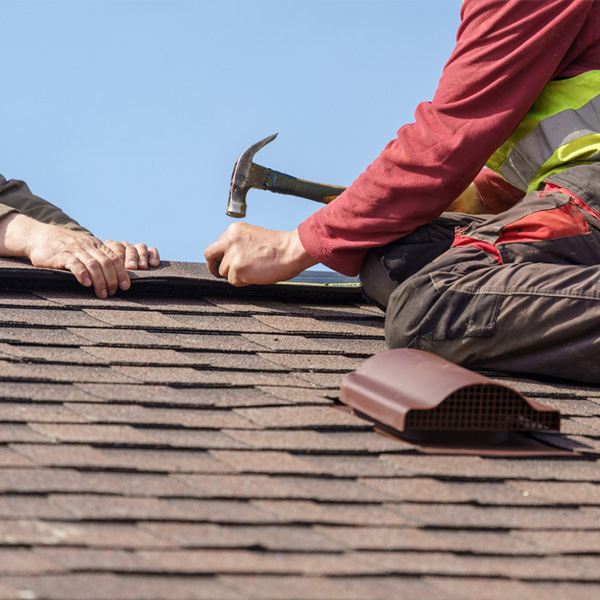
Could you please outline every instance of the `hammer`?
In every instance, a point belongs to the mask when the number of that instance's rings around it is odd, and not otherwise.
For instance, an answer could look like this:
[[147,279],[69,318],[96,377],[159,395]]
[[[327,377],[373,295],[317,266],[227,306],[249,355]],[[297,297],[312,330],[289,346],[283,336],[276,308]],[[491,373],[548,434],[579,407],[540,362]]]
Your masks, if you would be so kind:
[[241,154],[234,166],[233,173],[231,178],[229,199],[226,214],[231,217],[242,218],[246,216],[246,195],[248,190],[252,188],[267,190],[276,193],[298,196],[322,203],[327,204],[343,192],[347,188],[338,186],[332,186],[303,180],[256,164],[252,162],[254,156],[258,151],[277,137],[276,133],[252,145]]

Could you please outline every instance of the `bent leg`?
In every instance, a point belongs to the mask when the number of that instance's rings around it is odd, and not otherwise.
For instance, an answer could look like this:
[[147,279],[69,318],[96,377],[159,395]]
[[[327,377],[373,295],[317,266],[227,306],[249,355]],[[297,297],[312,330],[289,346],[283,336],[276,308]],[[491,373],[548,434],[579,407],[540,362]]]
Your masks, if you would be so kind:
[[487,217],[458,213],[445,213],[432,223],[418,228],[414,232],[403,238],[379,248],[374,248],[368,252],[360,272],[360,278],[365,295],[384,311],[391,295],[398,285],[440,256],[451,247],[457,228],[466,227],[474,223],[483,223]]
[[386,339],[390,347],[411,347],[431,352],[465,366],[559,377],[600,384],[600,266],[525,262],[500,264],[492,257],[476,247],[453,248],[398,287],[390,297],[386,318]]

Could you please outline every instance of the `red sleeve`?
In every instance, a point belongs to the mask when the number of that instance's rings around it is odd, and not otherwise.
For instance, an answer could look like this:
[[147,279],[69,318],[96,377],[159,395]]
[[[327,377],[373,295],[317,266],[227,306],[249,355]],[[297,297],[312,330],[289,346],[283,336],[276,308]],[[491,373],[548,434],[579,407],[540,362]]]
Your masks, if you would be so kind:
[[498,214],[507,210],[513,206],[524,197],[525,193],[508,182],[492,170],[484,168],[477,176],[473,182],[481,199],[484,209],[484,213],[491,214]]
[[298,229],[304,247],[315,259],[341,273],[357,275],[368,248],[384,245],[410,233],[419,226],[431,222],[474,180],[486,161],[507,138],[522,119],[547,82],[564,66],[564,58],[581,29],[594,2],[582,0],[547,0],[543,2],[464,0],[461,11],[461,22],[454,51],[445,67],[433,100],[422,103],[416,108],[415,123],[404,126],[376,159],[342,195],[304,221]]

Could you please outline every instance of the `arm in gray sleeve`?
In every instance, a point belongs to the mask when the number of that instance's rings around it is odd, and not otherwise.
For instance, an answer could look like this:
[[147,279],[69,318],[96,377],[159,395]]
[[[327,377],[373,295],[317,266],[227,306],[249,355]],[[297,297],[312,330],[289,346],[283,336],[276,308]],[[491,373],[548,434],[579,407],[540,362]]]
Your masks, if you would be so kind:
[[12,212],[19,212],[41,222],[60,226],[67,229],[85,233],[91,235],[91,232],[84,228],[54,205],[33,194],[25,182],[17,180],[7,180],[0,174],[0,220]]

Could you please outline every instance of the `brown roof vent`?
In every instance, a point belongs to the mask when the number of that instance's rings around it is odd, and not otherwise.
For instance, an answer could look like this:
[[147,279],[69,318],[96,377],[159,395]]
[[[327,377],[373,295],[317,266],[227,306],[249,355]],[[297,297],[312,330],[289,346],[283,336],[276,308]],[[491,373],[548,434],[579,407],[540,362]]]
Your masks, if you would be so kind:
[[368,359],[354,372],[345,376],[342,382],[340,400],[357,411],[387,426],[415,437],[429,437],[436,432],[485,432],[534,431],[560,430],[560,412],[526,398],[514,389],[495,382],[484,376],[423,351],[411,349],[395,349],[378,354]]

